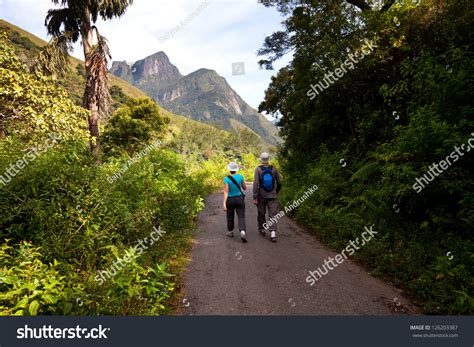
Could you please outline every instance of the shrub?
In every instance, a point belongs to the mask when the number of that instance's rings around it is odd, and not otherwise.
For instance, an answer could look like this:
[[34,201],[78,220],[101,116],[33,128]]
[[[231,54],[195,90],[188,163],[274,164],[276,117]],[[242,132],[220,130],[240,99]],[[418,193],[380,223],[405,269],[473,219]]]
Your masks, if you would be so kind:
[[112,153],[118,148],[122,148],[132,155],[140,148],[149,143],[154,139],[162,137],[166,126],[169,122],[168,118],[161,115],[157,105],[152,99],[129,99],[126,103],[126,105],[119,108],[115,111],[108,123],[103,134],[105,152]]

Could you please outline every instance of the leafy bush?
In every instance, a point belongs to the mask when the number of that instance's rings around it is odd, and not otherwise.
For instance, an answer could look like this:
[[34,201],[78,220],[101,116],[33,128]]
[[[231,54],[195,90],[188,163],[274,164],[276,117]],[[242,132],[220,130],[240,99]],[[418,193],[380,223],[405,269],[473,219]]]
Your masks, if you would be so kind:
[[26,66],[22,64],[16,55],[13,47],[6,39],[6,35],[1,35],[0,40],[0,136],[14,135],[30,145],[36,145],[46,139],[48,135],[57,134],[64,138],[86,137],[84,129],[87,117],[87,111],[74,105],[67,94],[63,89],[56,86],[51,77],[47,77],[39,74],[30,74]]
[[23,240],[17,246],[11,246],[5,242],[0,248],[0,315],[44,315],[51,314],[58,315],[71,313],[77,298],[81,295],[84,285],[77,283],[70,287],[73,275],[62,275],[59,269],[59,264],[56,260],[49,264],[44,264],[41,259],[40,249]]
[[129,99],[126,104],[115,111],[107,125],[103,134],[105,151],[110,152],[122,148],[132,155],[141,147],[151,142],[152,139],[162,137],[165,127],[169,122],[168,118],[161,115],[160,110],[155,102],[150,99]]
[[[26,239],[41,247],[41,254],[35,251],[35,268],[23,268],[22,257],[9,256],[8,260],[9,276],[18,276],[44,271],[44,276],[55,276],[58,281],[53,289],[65,297],[43,302],[32,294],[30,301],[23,300],[23,294],[13,295],[5,305],[5,314],[9,314],[8,308],[29,308],[27,304],[36,299],[40,305],[38,314],[160,314],[170,310],[166,300],[173,294],[174,284],[166,267],[169,261],[178,262],[189,245],[189,231],[194,227],[193,220],[203,205],[202,199],[212,188],[189,176],[177,153],[163,149],[156,149],[131,165],[116,182],[110,184],[106,178],[118,171],[130,158],[126,155],[112,159],[99,167],[94,164],[83,142],[62,142],[33,161],[0,192],[0,229],[2,238],[8,237],[14,242]],[[139,258],[129,264],[100,287],[95,279],[98,270],[106,269],[139,240],[149,237],[155,226],[160,226],[166,233],[156,246],[150,248]],[[1,291],[8,297],[17,289],[3,286]],[[67,288],[77,288],[76,295],[69,294]],[[75,298],[80,298],[82,305],[78,307]],[[48,266],[42,262],[54,264]],[[18,286],[24,285],[19,281]]]

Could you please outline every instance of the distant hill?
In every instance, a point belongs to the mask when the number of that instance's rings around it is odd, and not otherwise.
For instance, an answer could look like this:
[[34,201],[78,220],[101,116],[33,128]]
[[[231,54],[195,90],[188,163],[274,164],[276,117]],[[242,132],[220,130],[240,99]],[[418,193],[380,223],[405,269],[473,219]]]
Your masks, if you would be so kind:
[[275,144],[279,141],[277,128],[261,114],[247,104],[231,87],[223,77],[213,70],[203,68],[184,76],[179,71],[177,67],[171,63],[167,55],[162,51],[131,64],[126,62],[114,61],[110,70],[114,75],[127,81],[143,91],[167,109],[171,111],[201,122],[215,125],[223,129],[230,130],[246,129],[257,134],[270,143]]

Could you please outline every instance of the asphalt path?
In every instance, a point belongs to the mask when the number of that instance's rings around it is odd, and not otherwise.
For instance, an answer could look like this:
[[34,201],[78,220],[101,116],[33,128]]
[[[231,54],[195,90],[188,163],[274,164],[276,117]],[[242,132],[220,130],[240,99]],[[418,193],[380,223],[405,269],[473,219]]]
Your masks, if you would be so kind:
[[[312,286],[307,282],[308,272],[321,267],[326,259],[335,257],[337,253],[328,249],[312,235],[285,216],[278,221],[277,243],[271,243],[268,232],[266,237],[259,235],[257,228],[257,210],[251,200],[251,194],[247,194],[246,205],[247,243],[242,243],[237,230],[237,222],[233,238],[226,237],[226,222],[225,213],[222,208],[222,192],[210,195],[205,202],[205,207],[198,217],[198,226],[191,255],[191,261],[183,277],[183,290],[177,315],[376,315],[417,314],[418,311],[400,291],[392,285],[372,276],[362,267],[356,264],[349,258],[322,277]],[[248,192],[252,191],[249,185]]]

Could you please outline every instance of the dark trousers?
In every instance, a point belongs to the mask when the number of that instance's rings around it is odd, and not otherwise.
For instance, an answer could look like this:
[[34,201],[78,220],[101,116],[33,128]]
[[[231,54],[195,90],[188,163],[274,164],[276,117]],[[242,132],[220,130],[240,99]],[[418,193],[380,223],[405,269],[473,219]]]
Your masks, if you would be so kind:
[[[258,226],[259,230],[265,230],[264,225],[266,221],[266,211],[268,207],[269,218],[275,217],[275,215],[279,213],[279,209],[277,199],[271,198],[272,199],[258,197],[257,201],[258,217]],[[277,231],[277,223],[273,223],[272,225],[267,228],[271,231]]]
[[240,197],[228,197],[226,204],[227,210],[227,223],[228,231],[233,231],[234,227],[234,220],[235,212],[237,212],[239,225],[239,231],[246,231],[245,212],[245,204],[244,200]]

